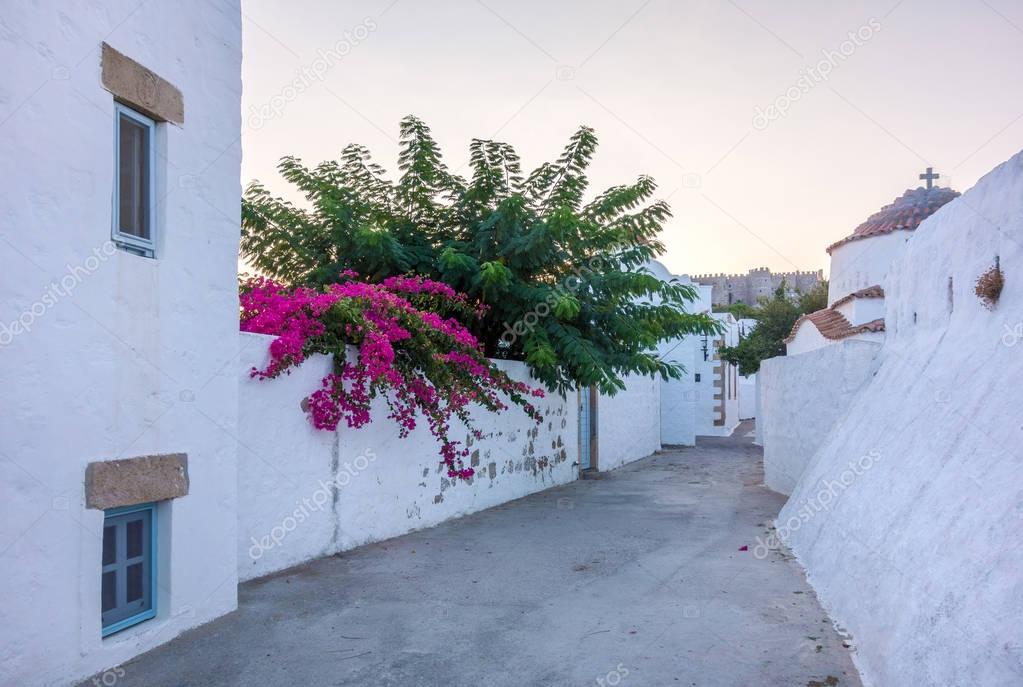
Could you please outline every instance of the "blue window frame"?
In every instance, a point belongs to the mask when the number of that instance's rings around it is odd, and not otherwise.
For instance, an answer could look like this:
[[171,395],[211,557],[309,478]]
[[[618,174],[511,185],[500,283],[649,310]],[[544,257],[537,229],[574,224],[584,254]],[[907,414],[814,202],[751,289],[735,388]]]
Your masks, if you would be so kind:
[[156,562],[157,538],[157,515],[156,504],[148,503],[105,511],[102,548],[101,595],[102,633],[104,637],[156,616],[157,569]]
[[115,103],[114,130],[114,181],[112,239],[121,248],[146,257],[155,257],[156,243],[156,220],[155,216],[156,196],[156,121],[120,103]]

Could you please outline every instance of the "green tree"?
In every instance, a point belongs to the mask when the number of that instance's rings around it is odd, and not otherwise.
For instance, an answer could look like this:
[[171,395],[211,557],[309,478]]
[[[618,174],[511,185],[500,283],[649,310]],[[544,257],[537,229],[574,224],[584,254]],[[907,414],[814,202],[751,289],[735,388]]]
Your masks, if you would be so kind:
[[609,394],[624,388],[623,377],[633,372],[677,379],[684,372],[680,365],[660,360],[654,349],[659,342],[693,334],[716,333],[720,329],[712,317],[686,310],[698,294],[692,286],[659,280],[643,266],[665,250],[657,237],[671,213],[665,201],[650,201],[657,184],[645,175],[633,183],[615,186],[587,200],[587,169],[598,144],[593,130],[580,126],[558,159],[523,174],[517,152],[507,143],[475,139],[469,145],[471,177],[466,180],[448,170],[427,125],[411,115],[400,122],[399,178],[391,182],[362,145],[348,145],[339,158],[309,168],[293,157],[282,158],[278,169],[306,198],[302,207],[275,196],[257,181],[248,186],[242,202],[242,253],[261,273],[286,284],[321,285],[337,281],[342,270],[353,270],[376,281],[398,274],[414,273],[441,280],[488,309],[478,322],[465,322],[482,342],[487,356],[526,360],[539,380],[558,390],[592,385]]
[[814,312],[828,307],[828,294],[829,282],[825,280],[817,284],[807,292],[799,294],[799,308],[801,314]]
[[783,282],[770,299],[762,298],[751,315],[757,322],[751,333],[744,338],[734,347],[722,347],[720,355],[725,361],[738,366],[741,375],[746,376],[757,372],[763,360],[785,354],[786,350],[784,339],[788,337],[795,323],[801,315],[827,307],[827,282],[822,282],[809,291],[791,298],[786,295],[786,286]]
[[752,305],[741,302],[737,302],[730,305],[718,305],[712,307],[713,312],[722,313],[731,313],[737,319],[754,318],[756,313],[756,307]]

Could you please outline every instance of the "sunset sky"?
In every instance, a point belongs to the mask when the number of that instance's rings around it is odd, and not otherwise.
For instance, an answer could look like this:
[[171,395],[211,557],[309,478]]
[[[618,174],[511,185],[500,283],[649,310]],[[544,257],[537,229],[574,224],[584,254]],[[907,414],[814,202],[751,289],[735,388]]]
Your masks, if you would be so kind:
[[554,2],[531,0],[391,0],[283,3],[275,0],[244,0],[243,184],[256,178],[283,194],[288,188],[274,170],[279,157],[292,153],[312,163],[335,156],[349,141],[366,144],[385,168],[395,170],[399,118],[412,112],[430,124],[451,168],[464,172],[470,138],[496,138],[515,145],[527,170],[556,157],[572,132],[582,123],[595,127],[601,143],[591,170],[592,191],[649,173],[675,214],[665,230],[666,265],[676,273],[734,272],[765,265],[777,271],[827,268],[826,247],[919,180],[916,176],[930,165],[943,175],[939,183],[963,190],[1022,146],[1023,100],[1019,69],[1023,61],[1023,6],[1010,0],[793,2],[635,0]]

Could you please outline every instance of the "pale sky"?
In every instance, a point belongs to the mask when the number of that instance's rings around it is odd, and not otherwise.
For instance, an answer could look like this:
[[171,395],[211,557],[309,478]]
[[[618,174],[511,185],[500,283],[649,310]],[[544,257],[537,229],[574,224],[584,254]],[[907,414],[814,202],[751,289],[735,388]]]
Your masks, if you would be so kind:
[[[395,173],[398,121],[413,112],[430,124],[452,169],[465,165],[470,138],[495,138],[515,145],[527,170],[555,157],[580,123],[594,127],[601,142],[591,169],[591,192],[651,174],[675,212],[662,237],[668,248],[662,260],[674,273],[739,272],[761,265],[777,271],[828,268],[825,248],[918,181],[918,174],[930,165],[943,176],[938,183],[962,190],[1023,147],[1023,4],[1015,0],[922,0],[767,2],[748,0],[576,0],[559,2],[530,0],[244,0],[243,184],[256,177],[278,192],[287,191],[274,166],[287,153],[312,163],[335,157],[350,141],[368,145],[378,163]],[[789,93],[785,115],[755,117]]]

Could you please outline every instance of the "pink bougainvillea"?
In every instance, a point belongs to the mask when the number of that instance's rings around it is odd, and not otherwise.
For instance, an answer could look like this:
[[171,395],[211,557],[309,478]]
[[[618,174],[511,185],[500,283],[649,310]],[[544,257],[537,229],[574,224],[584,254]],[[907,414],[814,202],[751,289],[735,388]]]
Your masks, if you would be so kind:
[[[252,370],[252,376],[265,379],[287,373],[313,353],[333,354],[336,368],[305,401],[311,422],[318,429],[335,430],[343,420],[351,428],[361,427],[371,421],[371,401],[382,394],[389,409],[388,417],[396,422],[404,438],[423,418],[440,445],[439,454],[450,478],[469,479],[475,472],[461,462],[469,449],[450,438],[452,418],[457,418],[478,438],[481,434],[471,424],[469,409],[474,404],[495,412],[508,409],[505,399],[520,407],[538,423],[543,417],[528,399],[544,397],[543,391],[515,381],[482,355],[480,343],[458,319],[443,316],[429,308],[440,309],[468,318],[477,317],[482,311],[468,303],[466,297],[444,284],[417,276],[391,277],[379,285],[362,282],[354,272],[345,271],[342,282],[320,290],[304,287],[288,288],[262,278],[250,280],[241,289],[241,330],[275,336],[266,368]],[[350,360],[345,349],[349,344],[358,347],[357,360]]]

